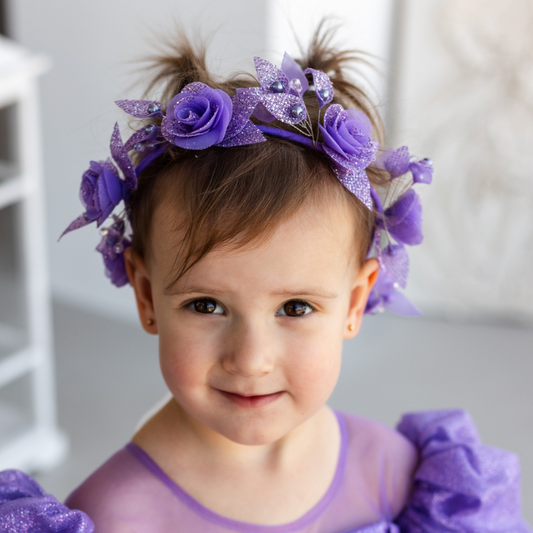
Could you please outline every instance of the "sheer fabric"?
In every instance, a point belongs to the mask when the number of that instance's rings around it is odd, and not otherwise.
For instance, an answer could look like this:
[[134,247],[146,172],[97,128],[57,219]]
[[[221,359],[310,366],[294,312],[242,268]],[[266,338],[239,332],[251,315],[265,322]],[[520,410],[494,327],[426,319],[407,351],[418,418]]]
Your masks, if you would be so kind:
[[342,437],[338,463],[333,481],[319,502],[303,516],[290,524],[267,526],[235,521],[219,515],[207,509],[180,488],[137,446],[129,444],[113,456],[72,493],[65,506],[46,493],[30,477],[19,471],[0,472],[0,531],[8,533],[170,533],[226,533],[230,531],[258,533],[448,533],[452,531],[484,533],[533,533],[520,516],[520,475],[516,455],[481,444],[470,417],[464,411],[432,411],[405,415],[397,428],[417,449],[418,467],[409,481],[410,494],[407,499],[402,492],[402,483],[390,484],[388,480],[400,477],[406,472],[401,457],[410,460],[403,440],[391,430],[383,429],[382,438],[391,441],[381,449],[388,450],[376,471],[376,463],[361,460],[361,419],[351,415],[337,414]]

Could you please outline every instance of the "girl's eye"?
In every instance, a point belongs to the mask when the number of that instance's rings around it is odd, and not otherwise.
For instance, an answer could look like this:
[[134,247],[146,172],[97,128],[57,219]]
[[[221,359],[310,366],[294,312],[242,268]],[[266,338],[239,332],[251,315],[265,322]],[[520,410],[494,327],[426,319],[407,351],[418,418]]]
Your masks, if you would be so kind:
[[309,304],[303,301],[293,300],[286,303],[278,310],[277,315],[293,317],[298,317],[306,315],[313,312],[314,310]]
[[208,314],[222,314],[223,310],[219,304],[215,300],[208,298],[204,298],[195,300],[188,305],[189,308],[199,313]]

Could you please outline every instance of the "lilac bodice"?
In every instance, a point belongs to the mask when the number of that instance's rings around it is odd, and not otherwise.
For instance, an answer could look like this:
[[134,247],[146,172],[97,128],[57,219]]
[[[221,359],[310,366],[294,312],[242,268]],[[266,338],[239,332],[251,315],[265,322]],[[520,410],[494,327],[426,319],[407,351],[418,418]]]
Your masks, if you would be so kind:
[[342,441],[336,473],[329,488],[320,501],[299,519],[289,524],[271,526],[245,523],[219,515],[203,506],[172,481],[145,452],[133,444],[128,444],[85,481],[68,499],[65,506],[43,491],[28,475],[15,471],[0,472],[0,531],[8,533],[36,532],[73,533],[93,533],[92,519],[96,525],[96,533],[163,533],[183,531],[189,533],[226,533],[232,531],[251,533],[435,533],[462,532],[489,533],[533,533],[521,518],[518,459],[513,454],[482,444],[469,416],[464,411],[432,411],[405,415],[396,429],[417,448],[419,461],[412,481],[410,496],[401,510],[395,511],[395,501],[373,501],[357,489],[356,481],[364,472],[354,461],[354,435],[351,429],[351,415],[338,415]]

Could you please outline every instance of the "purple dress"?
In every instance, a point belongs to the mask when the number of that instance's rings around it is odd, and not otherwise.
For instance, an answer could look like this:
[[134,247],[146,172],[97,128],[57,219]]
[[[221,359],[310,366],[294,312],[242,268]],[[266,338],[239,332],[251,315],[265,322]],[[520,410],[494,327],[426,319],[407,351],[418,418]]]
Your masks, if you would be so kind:
[[354,455],[354,416],[337,412],[341,435],[341,449],[334,479],[322,499],[298,520],[283,525],[257,525],[227,518],[208,509],[174,483],[141,448],[131,443],[114,455],[69,496],[65,506],[48,496],[25,474],[9,470],[0,474],[0,531],[8,533],[21,532],[88,533],[93,532],[92,520],[96,526],[96,533],[227,533],[231,531],[246,533],[483,533],[533,533],[521,517],[518,460],[513,454],[481,444],[470,417],[465,412],[456,410],[424,412],[404,415],[397,428],[417,449],[419,461],[412,482],[411,491],[404,508],[395,510],[395,504],[387,494],[374,506],[375,517],[367,520],[359,513],[361,493],[353,492],[361,473],[360,466],[349,459]]

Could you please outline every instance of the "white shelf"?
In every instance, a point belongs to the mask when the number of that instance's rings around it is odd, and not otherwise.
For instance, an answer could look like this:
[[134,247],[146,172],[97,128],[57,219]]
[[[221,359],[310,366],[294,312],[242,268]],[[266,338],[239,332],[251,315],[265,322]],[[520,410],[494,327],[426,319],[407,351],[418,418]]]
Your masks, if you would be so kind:
[[50,295],[46,256],[44,208],[41,161],[41,142],[39,136],[39,119],[37,77],[49,68],[47,57],[33,54],[11,41],[0,37],[0,108],[12,107],[1,116],[9,122],[3,130],[9,137],[7,147],[15,146],[2,156],[16,161],[0,161],[0,212],[2,224],[0,231],[0,398],[0,470],[13,468],[34,472],[53,467],[66,455],[68,438],[57,428],[54,380],[50,307]]
[[58,465],[66,454],[68,449],[68,440],[64,434],[58,431],[45,428],[40,428],[22,412],[8,405],[0,404],[0,426],[2,430],[0,434],[0,471],[8,469],[18,469],[28,472],[46,471]]
[[0,360],[0,388],[20,378],[34,368],[34,351],[30,349],[23,349]]

